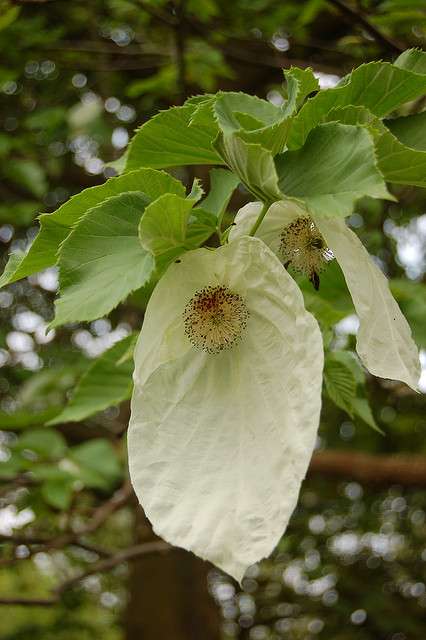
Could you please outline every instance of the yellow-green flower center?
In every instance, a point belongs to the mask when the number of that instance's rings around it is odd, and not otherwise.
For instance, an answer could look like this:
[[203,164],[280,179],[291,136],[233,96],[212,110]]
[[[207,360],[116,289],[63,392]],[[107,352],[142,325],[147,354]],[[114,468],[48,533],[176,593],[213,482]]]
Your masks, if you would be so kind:
[[183,315],[185,332],[194,347],[209,353],[218,353],[224,349],[230,348],[240,339],[243,332],[246,327],[249,314],[245,301],[242,297],[225,286],[219,285],[215,286],[208,286],[196,292],[186,306]]
[[299,272],[307,276],[317,290],[319,287],[319,274],[327,263],[334,258],[332,251],[328,248],[323,237],[310,217],[300,217],[295,220],[284,228],[281,234],[280,252],[283,262],[286,267],[291,266]]

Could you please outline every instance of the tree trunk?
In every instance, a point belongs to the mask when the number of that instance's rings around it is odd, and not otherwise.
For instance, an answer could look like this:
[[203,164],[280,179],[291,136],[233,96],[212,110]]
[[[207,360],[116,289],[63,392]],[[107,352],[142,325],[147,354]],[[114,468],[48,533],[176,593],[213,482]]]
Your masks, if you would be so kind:
[[[129,598],[125,620],[126,640],[219,640],[221,635],[219,611],[207,589],[207,573],[210,566],[192,554],[183,550],[173,548],[170,552],[139,558],[131,564],[129,583]],[[146,542],[157,539],[148,522],[144,517],[141,507],[137,507],[137,542]]]

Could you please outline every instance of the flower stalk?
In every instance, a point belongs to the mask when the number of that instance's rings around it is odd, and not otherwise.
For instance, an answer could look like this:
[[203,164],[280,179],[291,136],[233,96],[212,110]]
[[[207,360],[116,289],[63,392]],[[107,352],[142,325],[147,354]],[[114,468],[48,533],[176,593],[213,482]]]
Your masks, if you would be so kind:
[[253,236],[254,236],[262,222],[270,206],[271,206],[271,202],[267,201],[268,202],[264,202],[260,213],[249,233],[248,235]]

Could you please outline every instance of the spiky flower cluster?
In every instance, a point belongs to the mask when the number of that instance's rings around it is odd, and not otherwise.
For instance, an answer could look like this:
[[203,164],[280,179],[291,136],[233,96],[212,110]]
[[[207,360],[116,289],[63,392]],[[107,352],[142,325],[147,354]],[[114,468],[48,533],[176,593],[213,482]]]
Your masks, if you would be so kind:
[[299,217],[284,228],[281,234],[280,253],[286,267],[291,266],[296,270],[308,277],[317,290],[319,287],[319,274],[323,269],[326,263],[334,258],[333,252],[327,247],[323,237],[310,217]]
[[247,324],[249,313],[246,304],[241,296],[222,285],[208,286],[196,292],[186,306],[183,315],[185,332],[194,347],[213,354],[233,346],[240,338]]

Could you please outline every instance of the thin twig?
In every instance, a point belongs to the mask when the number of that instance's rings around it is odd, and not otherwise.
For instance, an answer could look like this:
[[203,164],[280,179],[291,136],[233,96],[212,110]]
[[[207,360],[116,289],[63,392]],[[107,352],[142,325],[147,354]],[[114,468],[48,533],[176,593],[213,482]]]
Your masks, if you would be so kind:
[[44,606],[49,606],[57,604],[64,593],[75,586],[86,578],[92,575],[109,571],[119,565],[137,558],[154,553],[169,552],[174,548],[162,541],[155,541],[134,546],[119,552],[113,556],[99,561],[91,565],[88,569],[77,574],[59,583],[52,591],[52,596],[44,598],[0,597],[0,605]]
[[[31,547],[37,547],[34,549],[30,549],[30,553],[22,559],[26,559],[41,549],[45,551],[59,549],[69,546],[76,546],[96,554],[105,558],[110,558],[113,552],[100,546],[89,543],[81,539],[85,536],[93,533],[117,510],[124,506],[132,496],[133,492],[130,482],[126,481],[121,488],[115,492],[111,498],[94,511],[93,515],[85,524],[75,531],[70,531],[52,538],[45,536],[34,536],[16,533],[8,535],[0,534],[0,542],[7,543],[11,543],[17,546],[21,544]],[[22,558],[13,557],[8,558],[3,558],[0,562],[0,566],[7,566],[15,563]]]
[[133,494],[133,490],[130,481],[127,480],[113,495],[109,500],[96,509],[91,518],[85,525],[76,532],[77,536],[85,535],[93,532],[108,519],[111,514],[126,504]]
[[57,1],[58,0],[12,0],[12,4],[18,5],[33,4],[45,4],[45,3]]
[[6,605],[13,606],[11,605],[34,606],[50,606],[58,603],[59,599],[58,597],[42,598],[35,598],[15,597],[5,598],[1,597],[0,600],[0,605]]
[[12,536],[0,535],[0,543],[14,544],[15,550],[19,545],[24,545],[28,548],[28,552],[23,556],[20,557],[16,555],[0,559],[0,567],[12,566],[23,560],[27,560],[40,551],[59,550],[67,546],[79,548],[104,558],[112,557],[113,551],[98,545],[87,543],[85,541],[68,539],[64,536],[57,538],[41,538],[22,536]]
[[170,545],[162,541],[156,541],[133,546],[111,557],[95,563],[88,569],[70,578],[65,580],[54,589],[54,593],[60,595],[87,577],[94,574],[109,571],[118,565],[142,556],[160,552],[169,552],[172,548]]
[[47,44],[43,46],[43,51],[55,51],[67,53],[73,53],[77,52],[104,55],[131,57],[143,58],[152,58],[154,63],[159,59],[169,58],[169,53],[143,50],[143,48],[138,46],[128,46],[124,48],[117,46],[110,46],[103,44],[99,45],[95,42],[87,41],[75,42],[62,40],[60,44]]
[[142,0],[138,0],[138,3],[141,8],[152,17],[163,23],[168,26],[174,26],[178,23],[178,19],[172,15],[162,10],[158,7],[154,7],[149,4],[149,1],[145,2]]
[[399,44],[389,37],[385,35],[372,24],[369,21],[363,14],[342,2],[342,0],[328,0],[329,3],[333,5],[345,16],[346,16],[351,23],[357,23],[378,42],[383,45],[386,49],[398,54],[405,50]]
[[0,534],[0,542],[6,543],[13,543],[17,545],[21,544],[28,545],[43,545],[49,543],[49,538],[41,536],[29,536],[18,534]]
[[71,546],[75,546],[85,550],[92,553],[96,554],[101,557],[111,557],[112,551],[101,546],[94,544],[90,544],[79,540],[72,543],[71,542]]
[[[220,46],[212,40],[212,34],[216,34],[220,33],[216,27],[208,29],[188,16],[184,16],[183,20],[189,30],[194,31],[207,41],[211,43],[213,47],[220,48],[221,52],[229,59],[247,63],[253,66],[282,69],[292,66],[297,66],[302,68],[311,67],[312,62],[283,55],[276,51],[271,54],[269,44],[264,40],[265,53],[255,50],[250,50],[249,46],[253,40],[232,37],[232,41],[224,31],[220,34],[227,38],[227,42],[222,42]],[[341,70],[340,68],[319,62],[315,62],[314,68],[325,73],[338,74]]]

